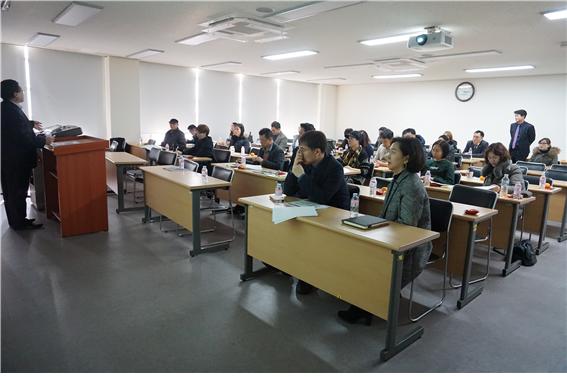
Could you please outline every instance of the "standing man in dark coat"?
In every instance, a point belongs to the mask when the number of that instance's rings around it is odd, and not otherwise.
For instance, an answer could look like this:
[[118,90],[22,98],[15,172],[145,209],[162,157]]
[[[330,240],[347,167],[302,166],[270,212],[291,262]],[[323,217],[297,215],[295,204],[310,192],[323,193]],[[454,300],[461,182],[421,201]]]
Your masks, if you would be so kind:
[[509,150],[513,163],[520,161],[527,161],[527,158],[530,152],[530,145],[534,142],[536,135],[535,129],[533,125],[525,121],[527,114],[526,110],[518,110],[514,112],[516,122],[510,125],[510,132],[511,140],[509,146]]
[[41,123],[29,120],[19,105],[24,101],[24,92],[16,80],[2,80],[1,85],[1,95],[2,99],[1,110],[1,185],[8,222],[10,227],[17,230],[34,229],[40,228],[42,224],[34,223],[34,219],[26,219],[26,201],[32,169],[37,166],[37,149],[53,142],[53,137],[35,134],[33,128],[41,130]]

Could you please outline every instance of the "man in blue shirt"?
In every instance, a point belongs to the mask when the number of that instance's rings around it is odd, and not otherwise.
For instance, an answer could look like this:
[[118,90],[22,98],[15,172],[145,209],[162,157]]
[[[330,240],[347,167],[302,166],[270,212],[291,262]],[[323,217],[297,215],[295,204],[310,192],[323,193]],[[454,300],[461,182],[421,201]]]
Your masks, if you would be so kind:
[[524,121],[528,113],[524,110],[518,110],[514,112],[516,122],[510,125],[510,132],[511,140],[509,146],[509,150],[513,163],[520,161],[526,161],[530,151],[530,145],[534,142],[536,135],[535,129],[533,125]]

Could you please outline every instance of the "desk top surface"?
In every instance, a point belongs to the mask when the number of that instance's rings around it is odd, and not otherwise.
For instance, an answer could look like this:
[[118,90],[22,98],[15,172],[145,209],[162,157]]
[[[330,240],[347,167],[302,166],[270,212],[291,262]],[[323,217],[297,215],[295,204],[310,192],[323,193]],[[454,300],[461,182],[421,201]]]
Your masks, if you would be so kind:
[[186,169],[174,170],[166,170],[166,168],[173,168],[172,164],[167,166],[143,166],[139,168],[145,173],[153,175],[166,180],[185,187],[191,190],[194,189],[202,189],[226,187],[232,185],[228,182],[208,176],[206,181],[204,181],[202,175],[199,173],[190,171]]
[[133,165],[146,165],[147,161],[131,154],[126,152],[112,152],[106,151],[105,156],[106,160],[116,165],[126,164]]
[[284,181],[288,173],[285,173],[280,175],[277,170],[262,168],[258,165],[247,164],[244,170],[237,167],[241,165],[231,162],[229,163],[213,163],[212,166],[218,166],[233,170],[239,173],[249,174],[252,175],[264,177],[271,180],[278,181]]
[[[348,226],[342,224],[341,220],[350,218],[350,212],[345,210],[331,207],[317,210],[319,216],[315,217],[300,217],[295,220],[304,222],[357,239],[375,244],[381,247],[392,250],[404,251],[420,245],[439,237],[439,233],[428,230],[392,222],[385,226],[369,230],[363,230]],[[277,205],[269,199],[269,195],[262,195],[253,197],[239,198],[241,203],[270,211]],[[286,198],[293,200],[296,198]]]

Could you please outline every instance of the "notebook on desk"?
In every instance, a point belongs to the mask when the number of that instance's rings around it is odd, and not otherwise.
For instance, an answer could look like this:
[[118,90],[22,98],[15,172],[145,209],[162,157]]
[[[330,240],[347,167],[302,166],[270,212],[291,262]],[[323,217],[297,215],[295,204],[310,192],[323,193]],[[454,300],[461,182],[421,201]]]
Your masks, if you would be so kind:
[[384,218],[367,215],[357,216],[342,220],[342,224],[366,230],[375,228],[386,225],[390,222]]

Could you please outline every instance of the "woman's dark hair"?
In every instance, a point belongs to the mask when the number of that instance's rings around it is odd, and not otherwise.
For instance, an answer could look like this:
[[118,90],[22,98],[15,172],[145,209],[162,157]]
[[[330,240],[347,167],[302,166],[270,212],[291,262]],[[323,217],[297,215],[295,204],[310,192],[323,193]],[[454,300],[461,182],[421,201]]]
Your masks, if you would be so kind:
[[259,136],[263,136],[267,139],[273,139],[273,135],[272,131],[268,128],[262,128],[259,132]]
[[303,134],[299,139],[299,144],[307,146],[310,150],[320,149],[321,152],[324,153],[326,152],[327,144],[327,140],[324,132],[312,130],[314,131],[308,131]]
[[344,131],[344,137],[346,138],[350,137],[349,136],[353,131],[353,129],[351,128],[346,128]]
[[442,158],[445,159],[449,153],[450,149],[450,147],[447,141],[443,140],[438,140],[432,144],[432,149],[437,145],[441,148],[442,152]]
[[509,152],[505,146],[501,143],[500,142],[496,142],[489,145],[486,151],[484,156],[485,162],[487,165],[489,163],[488,156],[489,152],[491,152],[495,155],[499,156],[500,158],[499,164],[500,163],[507,161],[511,159]]
[[364,147],[368,146],[371,142],[368,135],[366,131],[362,130],[359,131],[359,132],[361,135],[361,145]]
[[1,98],[4,100],[10,100],[14,98],[16,93],[21,91],[22,90],[17,81],[11,79],[1,80]]
[[205,133],[207,137],[208,136],[210,131],[209,127],[205,124],[199,124],[199,126],[197,128],[197,132],[200,133]]
[[314,131],[315,129],[314,125],[310,123],[300,123],[300,127],[304,130],[304,132]]
[[543,138],[538,141],[538,143],[545,142],[550,145],[551,145],[551,141],[550,139],[546,137],[547,138]]
[[188,126],[188,130],[190,131],[196,128],[197,127],[193,124],[191,124]]
[[453,139],[453,135],[451,131],[445,131],[444,134],[445,135],[448,137],[449,141],[452,141]]
[[349,136],[347,137],[356,139],[360,144],[362,147],[363,141],[363,136],[361,132],[357,131],[352,131],[349,135]]
[[239,128],[241,132],[239,137],[240,139],[244,139],[246,138],[244,134],[245,133],[245,129],[243,125],[244,124],[238,123],[233,123],[234,126]]
[[380,132],[380,138],[383,139],[391,140],[394,138],[394,134],[392,130],[386,128]]
[[403,136],[408,133],[415,135],[416,135],[416,130],[412,128],[408,128],[406,129],[402,132],[402,136]]
[[405,169],[411,173],[416,173],[420,172],[424,169],[425,165],[425,157],[422,144],[415,138],[403,138],[397,137],[392,140],[392,145],[398,144],[400,150],[403,156],[408,156],[408,161]]
[[438,140],[441,139],[447,142],[449,141],[449,137],[447,135],[443,134],[442,136],[441,134],[438,138]]

